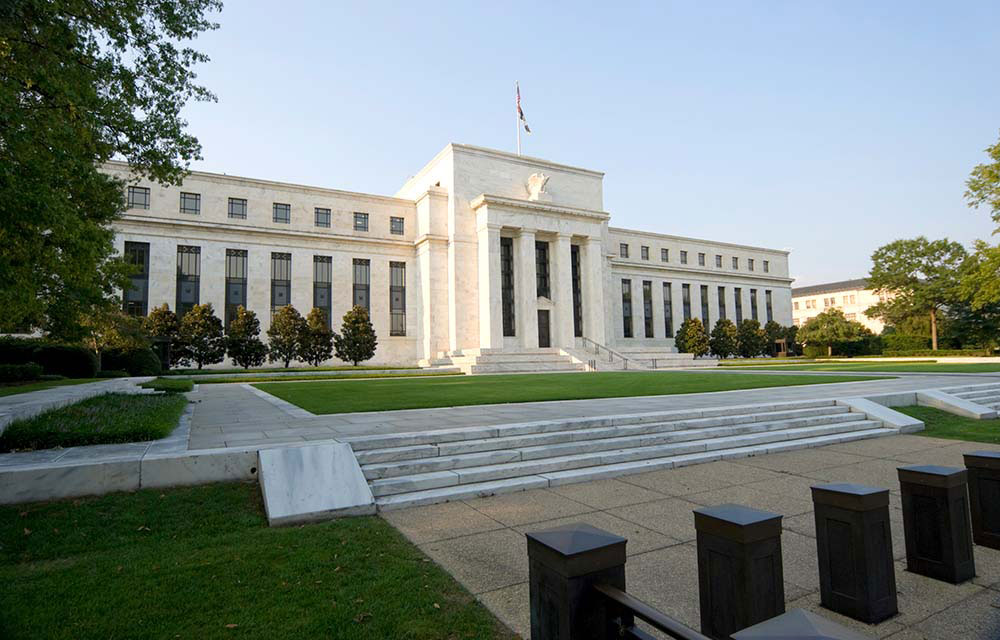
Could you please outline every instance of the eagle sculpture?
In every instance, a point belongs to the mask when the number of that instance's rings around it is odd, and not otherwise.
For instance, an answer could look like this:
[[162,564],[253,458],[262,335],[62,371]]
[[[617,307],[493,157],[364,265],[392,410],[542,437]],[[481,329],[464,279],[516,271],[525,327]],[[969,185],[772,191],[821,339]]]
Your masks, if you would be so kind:
[[528,179],[526,186],[529,201],[537,201],[540,195],[546,193],[545,186],[549,179],[549,176],[547,176],[542,173],[533,173]]

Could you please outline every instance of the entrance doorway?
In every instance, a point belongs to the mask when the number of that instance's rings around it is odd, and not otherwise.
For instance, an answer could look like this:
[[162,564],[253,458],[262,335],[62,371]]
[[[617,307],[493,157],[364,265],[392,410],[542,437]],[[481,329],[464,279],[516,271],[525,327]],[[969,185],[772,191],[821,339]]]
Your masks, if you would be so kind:
[[539,348],[548,348],[551,346],[550,335],[550,310],[537,310],[538,328],[538,344]]

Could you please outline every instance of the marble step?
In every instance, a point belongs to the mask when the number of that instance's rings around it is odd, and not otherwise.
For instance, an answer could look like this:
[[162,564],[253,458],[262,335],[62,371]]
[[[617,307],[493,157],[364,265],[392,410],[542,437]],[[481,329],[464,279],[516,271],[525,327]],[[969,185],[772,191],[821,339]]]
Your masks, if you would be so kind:
[[883,426],[879,422],[868,420],[737,435],[650,446],[633,447],[523,461],[455,469],[370,480],[373,495],[380,496],[426,489],[504,479],[574,469],[739,447],[753,446],[789,440],[873,429]]
[[500,363],[488,363],[467,365],[457,364],[466,374],[514,373],[558,372],[583,372],[586,368],[586,364],[568,361],[544,362]]
[[1000,401],[1000,392],[992,392],[987,394],[980,394],[968,396],[969,395],[955,396],[964,400],[980,404],[987,404]]
[[897,433],[894,429],[877,427],[865,430],[808,437],[776,443],[746,446],[628,462],[592,466],[583,468],[483,482],[445,486],[376,497],[376,504],[380,510],[388,510],[482,497],[604,478],[610,478],[726,459],[735,459],[775,452],[793,450],[885,436]]
[[451,359],[454,364],[481,364],[504,363],[564,362],[569,360],[568,356],[555,353],[550,354],[504,353],[499,354],[472,356],[456,356]]
[[551,420],[484,426],[465,427],[387,434],[345,437],[340,440],[349,444],[355,452],[417,445],[446,443],[474,439],[482,439],[596,427],[675,422],[715,417],[762,416],[761,420],[774,419],[777,412],[811,409],[823,407],[830,408],[831,412],[847,412],[848,408],[837,406],[834,400],[822,399],[755,405],[738,405],[701,409],[678,410]]
[[967,399],[996,396],[1000,396],[1000,388],[995,389],[984,389],[973,391],[968,391],[950,394],[962,398]]
[[966,393],[973,393],[983,391],[1000,391],[1000,383],[992,384],[988,384],[968,385],[941,389],[943,392],[961,397]]
[[474,441],[439,444],[435,455],[424,445],[418,448],[431,455],[376,463],[365,460],[363,452],[357,454],[367,478],[373,479],[481,465],[485,459],[496,463],[533,459],[593,451],[733,435],[738,434],[864,420],[865,414],[848,412],[845,407],[843,411],[820,414],[813,410],[782,413],[802,415],[776,415],[774,420],[755,420],[756,416],[740,421],[723,418],[702,419],[671,423],[597,428],[578,431],[567,431]]
[[634,435],[666,432],[684,429],[732,425],[741,423],[848,414],[850,408],[841,406],[825,406],[737,415],[725,415],[706,418],[690,418],[670,421],[612,424],[606,419],[594,419],[581,422],[571,421],[539,424],[540,430],[516,427],[530,427],[531,423],[527,425],[511,425],[514,429],[483,438],[470,434],[468,439],[459,439],[435,444],[425,443],[403,446],[355,450],[361,464],[407,460],[438,455],[448,455],[561,443],[579,440],[603,438],[618,435]]

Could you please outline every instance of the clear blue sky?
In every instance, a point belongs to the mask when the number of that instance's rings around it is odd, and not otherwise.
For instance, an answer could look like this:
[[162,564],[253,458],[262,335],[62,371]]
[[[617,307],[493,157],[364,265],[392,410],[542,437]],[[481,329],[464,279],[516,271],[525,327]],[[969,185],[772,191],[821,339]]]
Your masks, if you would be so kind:
[[523,141],[525,154],[605,171],[605,207],[617,226],[793,250],[790,268],[798,286],[864,276],[875,247],[902,236],[950,237],[966,244],[993,231],[987,212],[968,209],[962,199],[965,178],[1000,132],[1000,3],[812,2],[653,3],[637,5],[567,3],[285,2],[230,0],[218,18],[221,28],[195,43],[213,59],[199,68],[199,80],[217,93],[220,102],[192,105],[184,112],[204,148],[198,169],[389,195],[449,141],[513,150],[513,82],[520,79],[523,107],[535,134]]

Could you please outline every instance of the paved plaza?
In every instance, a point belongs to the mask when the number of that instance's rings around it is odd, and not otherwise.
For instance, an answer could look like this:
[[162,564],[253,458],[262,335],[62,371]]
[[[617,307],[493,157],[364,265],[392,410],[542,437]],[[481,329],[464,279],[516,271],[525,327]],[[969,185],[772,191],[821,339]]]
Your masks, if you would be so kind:
[[[279,399],[242,384],[199,385],[198,390],[188,396],[195,402],[189,449],[236,447],[334,439],[339,437],[406,432],[479,425],[483,426],[545,420],[766,403],[872,395],[1000,381],[998,374],[914,374],[867,381],[691,394],[485,405],[326,415],[314,415]],[[818,375],[812,372],[782,371],[781,375]],[[362,380],[329,384],[366,384]]]
[[[975,546],[977,577],[962,585],[952,585],[907,572],[897,467],[913,464],[963,466],[962,453],[979,449],[1000,450],[1000,446],[903,435],[799,451],[706,464],[546,489],[388,512],[382,515],[470,590],[507,625],[524,637],[529,636],[528,573],[525,533],[580,521],[628,538],[627,591],[695,629],[699,626],[698,585],[693,508],[732,502],[783,514],[782,538],[786,607],[810,609],[871,635],[899,640],[1000,639],[1000,551]],[[846,481],[890,488],[890,509],[900,614],[872,627],[820,608],[816,544],[810,485],[835,481]]]

